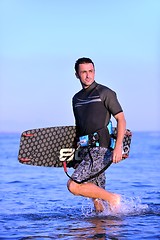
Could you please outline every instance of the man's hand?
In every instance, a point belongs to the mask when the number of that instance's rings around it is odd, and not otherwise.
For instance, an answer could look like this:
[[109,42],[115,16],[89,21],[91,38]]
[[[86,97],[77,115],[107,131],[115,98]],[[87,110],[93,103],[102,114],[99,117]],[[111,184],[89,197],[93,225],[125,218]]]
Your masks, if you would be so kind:
[[116,146],[114,150],[113,151],[113,160],[112,158],[113,163],[117,163],[121,161],[122,159],[122,146]]
[[123,142],[123,140],[125,132],[126,127],[126,123],[124,115],[124,113],[122,112],[114,116],[117,122],[117,137],[115,147],[113,151],[113,163],[117,163],[121,161],[122,159]]

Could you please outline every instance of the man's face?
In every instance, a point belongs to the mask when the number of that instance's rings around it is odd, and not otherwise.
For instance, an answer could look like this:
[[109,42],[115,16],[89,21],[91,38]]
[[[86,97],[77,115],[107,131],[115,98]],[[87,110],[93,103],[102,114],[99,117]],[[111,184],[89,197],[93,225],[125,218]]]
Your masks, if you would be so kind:
[[80,78],[81,83],[83,87],[84,88],[88,88],[94,81],[95,74],[95,70],[93,64],[91,63],[85,63],[83,64],[79,64],[79,66],[78,75],[76,72],[76,76],[79,80]]

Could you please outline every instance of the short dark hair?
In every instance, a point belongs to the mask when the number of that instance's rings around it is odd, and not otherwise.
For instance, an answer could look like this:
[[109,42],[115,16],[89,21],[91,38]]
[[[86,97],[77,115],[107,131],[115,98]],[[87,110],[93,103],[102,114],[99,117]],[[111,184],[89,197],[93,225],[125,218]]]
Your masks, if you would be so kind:
[[93,61],[89,58],[83,57],[81,58],[80,58],[76,61],[75,66],[75,72],[78,73],[79,65],[80,64],[88,63],[92,63],[94,68],[94,64]]

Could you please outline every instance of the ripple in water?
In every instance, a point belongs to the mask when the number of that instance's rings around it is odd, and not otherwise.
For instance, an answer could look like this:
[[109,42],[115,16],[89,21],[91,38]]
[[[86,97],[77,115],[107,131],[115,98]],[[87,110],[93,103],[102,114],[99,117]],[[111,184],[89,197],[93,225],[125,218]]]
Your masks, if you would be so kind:
[[96,213],[94,207],[92,200],[88,198],[85,198],[82,203],[81,212],[82,210],[82,215],[86,217],[91,217],[96,215],[103,216],[119,216],[138,215],[142,215],[148,213],[149,209],[149,206],[146,204],[142,204],[141,199],[138,197],[133,197],[125,198],[127,197],[122,197],[120,208],[115,212],[110,210],[107,203],[103,201],[103,205],[105,210],[101,213]]

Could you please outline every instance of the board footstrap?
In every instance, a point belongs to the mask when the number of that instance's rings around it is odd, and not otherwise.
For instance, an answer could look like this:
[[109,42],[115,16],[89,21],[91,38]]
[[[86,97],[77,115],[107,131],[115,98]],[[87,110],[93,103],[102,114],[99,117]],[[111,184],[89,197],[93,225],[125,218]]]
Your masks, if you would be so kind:
[[[24,131],[21,135],[19,151],[18,155],[18,159],[20,163],[30,165],[50,167],[63,167],[63,162],[66,161],[67,167],[74,167],[75,165],[80,163],[79,152],[75,150],[76,143],[75,145],[76,134],[76,126],[61,126],[59,127],[41,128]],[[123,144],[123,159],[127,158],[129,155],[132,135],[131,131],[127,129],[124,137]],[[114,128],[114,135],[116,139],[117,132],[116,128]]]

